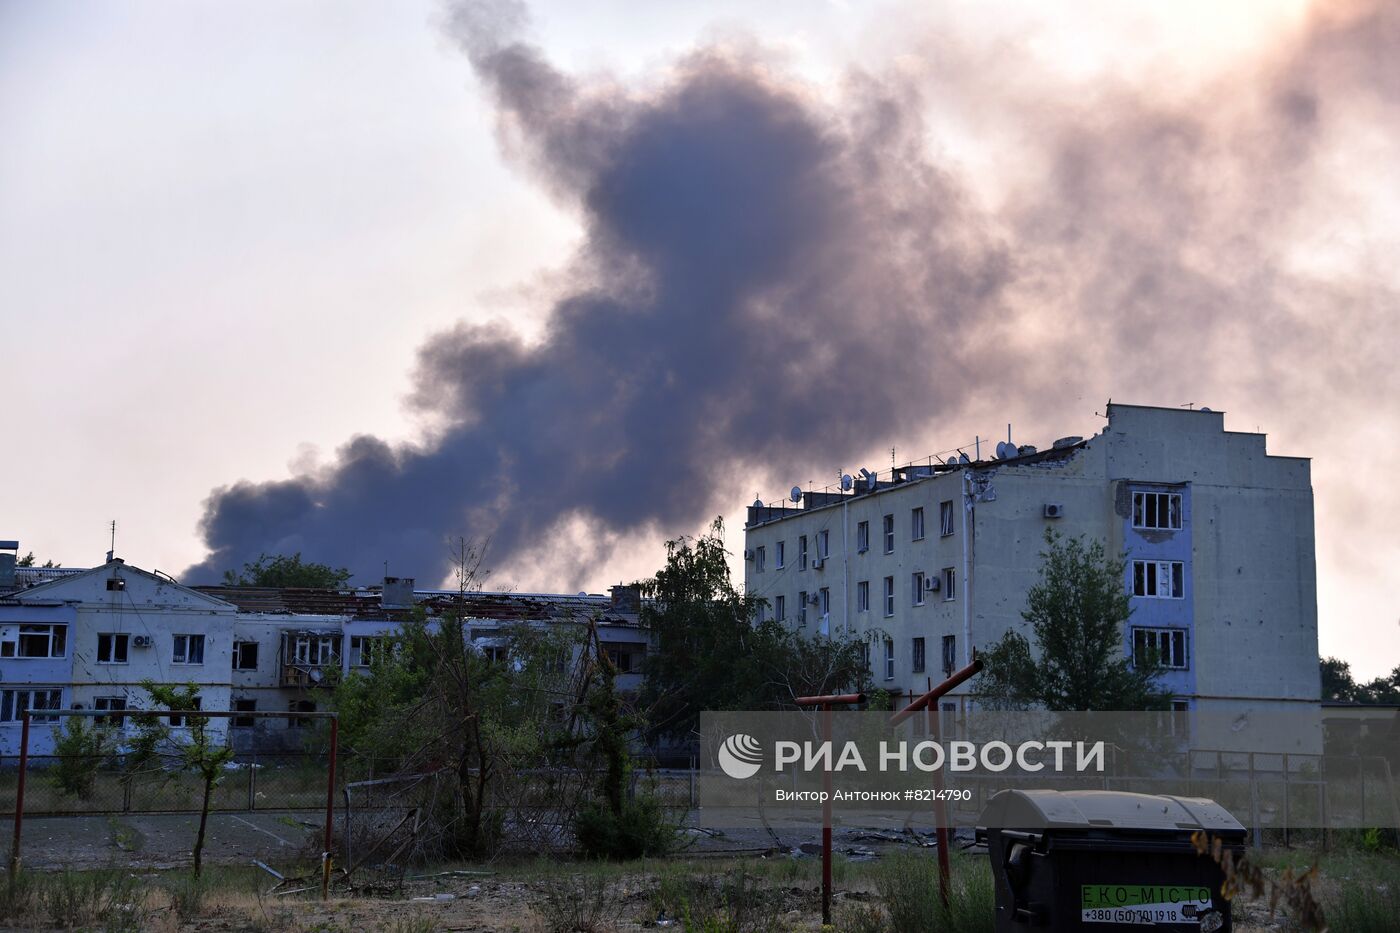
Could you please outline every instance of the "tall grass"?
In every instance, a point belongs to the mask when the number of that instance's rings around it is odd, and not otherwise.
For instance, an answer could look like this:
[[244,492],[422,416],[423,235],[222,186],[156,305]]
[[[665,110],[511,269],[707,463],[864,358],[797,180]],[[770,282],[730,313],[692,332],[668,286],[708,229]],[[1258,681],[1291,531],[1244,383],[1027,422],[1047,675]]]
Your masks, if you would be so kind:
[[[993,933],[995,926],[994,890],[990,871],[984,860],[958,859],[951,880],[949,902],[945,907],[940,895],[936,860],[931,854],[899,852],[885,858],[875,873],[875,882],[883,903],[890,933],[920,933],[933,929],[946,933]],[[861,917],[862,922],[868,924],[869,917]]]

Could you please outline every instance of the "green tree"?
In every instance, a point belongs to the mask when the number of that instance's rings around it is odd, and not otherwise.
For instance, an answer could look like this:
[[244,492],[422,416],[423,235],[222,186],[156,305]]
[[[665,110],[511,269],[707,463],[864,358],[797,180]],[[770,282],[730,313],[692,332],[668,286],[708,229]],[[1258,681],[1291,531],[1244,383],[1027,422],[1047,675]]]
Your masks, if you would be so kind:
[[241,571],[225,570],[223,581],[226,586],[288,587],[337,589],[346,585],[352,574],[347,568],[334,568],[326,564],[304,561],[298,552],[290,556],[261,554],[255,561],[245,563]]
[[1353,702],[1358,699],[1358,687],[1352,676],[1349,663],[1333,656],[1319,659],[1321,686],[1321,698],[1326,701]]
[[36,564],[35,554],[31,551],[17,560],[16,566],[21,567],[30,568],[38,566],[44,568],[53,568],[59,566],[51,559],[47,560],[41,565]]
[[1154,658],[1137,658],[1134,664],[1124,654],[1124,626],[1132,610],[1124,582],[1125,560],[1108,556],[1102,542],[1064,536],[1047,529],[1038,580],[1029,591],[1022,617],[1031,625],[1035,646],[1017,631],[1010,631],[983,656],[985,667],[979,679],[978,698],[992,708],[1044,708],[1050,710],[1157,710],[1169,707],[1169,697],[1154,682],[1161,669]]
[[641,611],[641,622],[654,635],[654,649],[647,655],[643,706],[648,712],[653,733],[682,737],[694,732],[701,710],[783,709],[798,695],[838,693],[862,689],[870,682],[864,639],[852,636],[804,636],[771,618],[756,622],[763,600],[740,592],[732,582],[721,520],[717,518],[706,535],[668,541],[666,565],[641,587],[646,600]]
[[586,765],[601,772],[596,797],[581,808],[575,820],[575,833],[585,856],[623,860],[663,854],[673,847],[678,826],[668,821],[656,795],[645,790],[629,793],[635,767],[630,745],[633,738],[640,733],[645,720],[633,710],[627,709],[615,683],[617,671],[597,634],[596,625],[590,625],[590,638],[584,658],[591,668],[583,711],[582,741],[589,753]]
[[[226,775],[225,766],[233,757],[234,751],[209,730],[209,718],[198,716],[182,717],[184,729],[177,733],[162,721],[162,717],[151,714],[140,714],[134,717],[137,731],[132,744],[138,758],[149,759],[159,754],[162,747],[173,746],[177,766],[174,774],[183,771],[195,774],[202,783],[202,799],[199,823],[192,853],[194,877],[198,878],[202,869],[202,852],[205,842],[208,817],[214,789]],[[201,706],[196,684],[176,685],[158,684],[148,678],[140,683],[157,708],[178,712],[198,710]]]
[[1354,680],[1349,663],[1334,657],[1320,658],[1321,697],[1324,701],[1353,702],[1372,704],[1400,704],[1400,666],[1395,667],[1389,674],[1378,677],[1368,682],[1358,683]]
[[473,644],[465,596],[479,588],[481,551],[460,539],[453,553],[460,598],[432,619],[419,606],[372,657],[369,675],[355,673],[334,683],[332,701],[340,716],[340,731],[347,748],[356,754],[397,761],[400,773],[411,774],[449,770],[457,791],[442,822],[445,854],[487,858],[498,848],[506,810],[527,782],[526,772],[545,763],[559,736],[551,704],[570,695],[568,666],[558,663],[577,639],[576,632],[520,626],[493,635],[489,647]]

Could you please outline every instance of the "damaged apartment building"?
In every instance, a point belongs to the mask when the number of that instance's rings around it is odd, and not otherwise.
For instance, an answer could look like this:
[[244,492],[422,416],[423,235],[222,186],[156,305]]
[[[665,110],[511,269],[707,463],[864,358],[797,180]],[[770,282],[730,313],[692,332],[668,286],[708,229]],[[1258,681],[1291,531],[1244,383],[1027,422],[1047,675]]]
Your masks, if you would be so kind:
[[[1319,700],[1313,500],[1308,459],[1269,455],[1263,434],[1225,431],[1222,412],[1108,404],[1106,426],[1095,437],[1063,437],[1046,450],[1002,442],[994,460],[958,455],[877,474],[866,471],[823,493],[794,489],[789,502],[748,508],[744,572],[748,592],[766,601],[765,612],[805,632],[867,634],[874,684],[897,693],[921,693],[1013,628],[1032,638],[1021,614],[1040,568],[1046,528],[1099,541],[1125,560],[1122,584],[1133,606],[1122,637],[1125,657],[1143,657],[1150,647],[1166,669],[1161,678],[1177,710],[1315,710]],[[944,702],[952,711],[968,703],[967,686]]]
[[[382,586],[337,590],[183,585],[165,575],[136,568],[115,557],[93,569],[14,567],[15,542],[0,542],[0,758],[19,753],[21,711],[51,709],[120,710],[148,705],[142,681],[197,685],[200,708],[286,716],[214,719],[210,726],[243,753],[301,750],[307,713],[328,708],[326,670],[367,671],[376,650],[416,606],[430,618],[449,610],[463,613],[475,649],[487,655],[503,651],[507,630],[516,624],[584,626],[596,619],[600,641],[619,670],[618,689],[624,693],[638,691],[646,641],[637,622],[640,604],[634,587],[616,587],[612,596],[472,593],[415,589],[413,579],[387,577]],[[38,713],[32,717],[31,754],[51,753],[56,718]]]

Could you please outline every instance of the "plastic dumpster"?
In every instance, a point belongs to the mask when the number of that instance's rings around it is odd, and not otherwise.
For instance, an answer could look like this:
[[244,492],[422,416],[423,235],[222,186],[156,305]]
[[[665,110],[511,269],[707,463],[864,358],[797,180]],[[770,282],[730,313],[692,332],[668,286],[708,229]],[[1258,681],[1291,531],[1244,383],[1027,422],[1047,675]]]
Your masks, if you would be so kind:
[[1190,837],[1198,830],[1222,839],[1226,849],[1242,852],[1246,831],[1223,807],[1208,799],[1102,791],[1007,790],[992,797],[982,815],[977,835],[987,843],[995,884],[997,933],[1042,928],[1063,931],[1155,930],[1212,933],[1232,930],[1230,904],[1222,896],[1223,869],[1209,856],[1197,854]]

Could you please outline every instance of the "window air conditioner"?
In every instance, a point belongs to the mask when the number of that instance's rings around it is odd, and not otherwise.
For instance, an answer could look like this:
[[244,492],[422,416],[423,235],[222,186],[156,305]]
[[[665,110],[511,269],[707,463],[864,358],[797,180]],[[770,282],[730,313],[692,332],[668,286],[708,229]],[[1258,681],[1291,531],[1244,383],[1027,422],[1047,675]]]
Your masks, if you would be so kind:
[[1064,505],[1056,503],[1045,503],[1043,513],[1045,518],[1056,519],[1063,517],[1064,511]]
[[147,648],[151,647],[153,643],[152,637],[147,635],[137,635],[133,637],[133,643],[136,647]]

